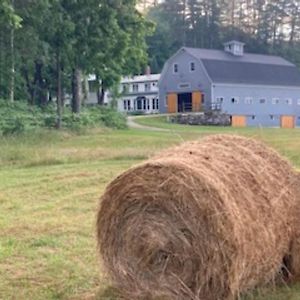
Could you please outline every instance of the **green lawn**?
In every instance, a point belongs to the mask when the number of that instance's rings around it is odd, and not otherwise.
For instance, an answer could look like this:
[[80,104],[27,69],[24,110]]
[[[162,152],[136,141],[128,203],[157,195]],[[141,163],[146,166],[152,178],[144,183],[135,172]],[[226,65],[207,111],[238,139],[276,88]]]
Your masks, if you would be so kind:
[[[300,169],[300,130],[262,129],[246,129],[236,130],[229,128],[180,126],[167,124],[163,118],[142,118],[137,121],[143,124],[171,129],[165,132],[159,132],[144,130],[93,130],[81,135],[64,132],[42,131],[16,137],[0,138],[0,299],[33,299],[110,299],[112,293],[106,289],[107,285],[97,255],[95,237],[95,217],[99,203],[99,198],[108,182],[127,168],[149,157],[161,149],[188,140],[198,138],[206,134],[221,132],[234,132],[256,137],[265,141],[277,149],[285,156],[290,159],[295,166]],[[289,299],[293,300],[300,299],[300,288],[294,287],[280,289],[261,297],[255,296],[254,299]]]

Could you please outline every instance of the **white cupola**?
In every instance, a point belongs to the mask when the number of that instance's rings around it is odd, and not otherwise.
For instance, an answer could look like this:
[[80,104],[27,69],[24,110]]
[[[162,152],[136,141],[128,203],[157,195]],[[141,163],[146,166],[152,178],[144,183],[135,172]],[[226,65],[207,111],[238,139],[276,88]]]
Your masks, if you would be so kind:
[[232,55],[239,56],[243,56],[244,52],[244,43],[237,41],[233,40],[223,44],[225,48],[224,47],[225,52],[228,52],[232,54]]

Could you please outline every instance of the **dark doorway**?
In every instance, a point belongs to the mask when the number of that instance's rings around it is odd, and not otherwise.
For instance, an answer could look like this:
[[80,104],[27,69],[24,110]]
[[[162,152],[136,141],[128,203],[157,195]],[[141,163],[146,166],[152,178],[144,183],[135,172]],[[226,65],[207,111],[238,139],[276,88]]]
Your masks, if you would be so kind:
[[192,110],[192,93],[181,93],[183,94],[178,94],[178,112],[191,112]]
[[146,98],[141,96],[142,97],[137,97],[136,100],[136,110],[142,110],[145,105]]

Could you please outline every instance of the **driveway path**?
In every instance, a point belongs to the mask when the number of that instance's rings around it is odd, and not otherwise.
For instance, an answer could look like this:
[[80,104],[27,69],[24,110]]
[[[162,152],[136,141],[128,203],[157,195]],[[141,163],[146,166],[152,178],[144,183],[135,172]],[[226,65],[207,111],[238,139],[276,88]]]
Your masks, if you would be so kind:
[[[167,132],[171,131],[168,129],[153,127],[139,124],[134,121],[139,118],[143,118],[146,116],[128,116],[127,119],[127,124],[129,128],[145,130],[150,131]],[[150,115],[149,117],[151,117]]]

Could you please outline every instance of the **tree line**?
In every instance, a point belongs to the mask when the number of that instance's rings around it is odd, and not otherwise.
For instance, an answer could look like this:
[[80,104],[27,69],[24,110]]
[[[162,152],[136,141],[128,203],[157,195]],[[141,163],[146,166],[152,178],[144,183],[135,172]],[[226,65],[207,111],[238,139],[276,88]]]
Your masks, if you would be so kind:
[[152,69],[156,72],[160,72],[163,66],[163,62],[182,46],[223,49],[223,42],[233,39],[237,39],[246,43],[246,50],[250,52],[282,55],[295,63],[300,67],[300,1],[296,0],[164,0],[153,2],[147,13],[149,19],[156,23],[156,29],[153,35],[147,39],[149,49],[149,53]]
[[88,74],[95,74],[99,85],[98,90],[98,103],[102,104],[105,90],[113,86],[122,76],[137,73],[147,64],[147,57],[145,36],[151,32],[152,26],[136,8],[137,0],[80,0],[1,0],[0,5],[0,98],[12,100],[18,99],[27,99],[30,104],[44,106],[53,98],[57,100],[58,128],[60,125],[65,93],[70,93],[72,97],[72,110],[75,114],[80,112],[82,96],[86,85],[82,83]]

